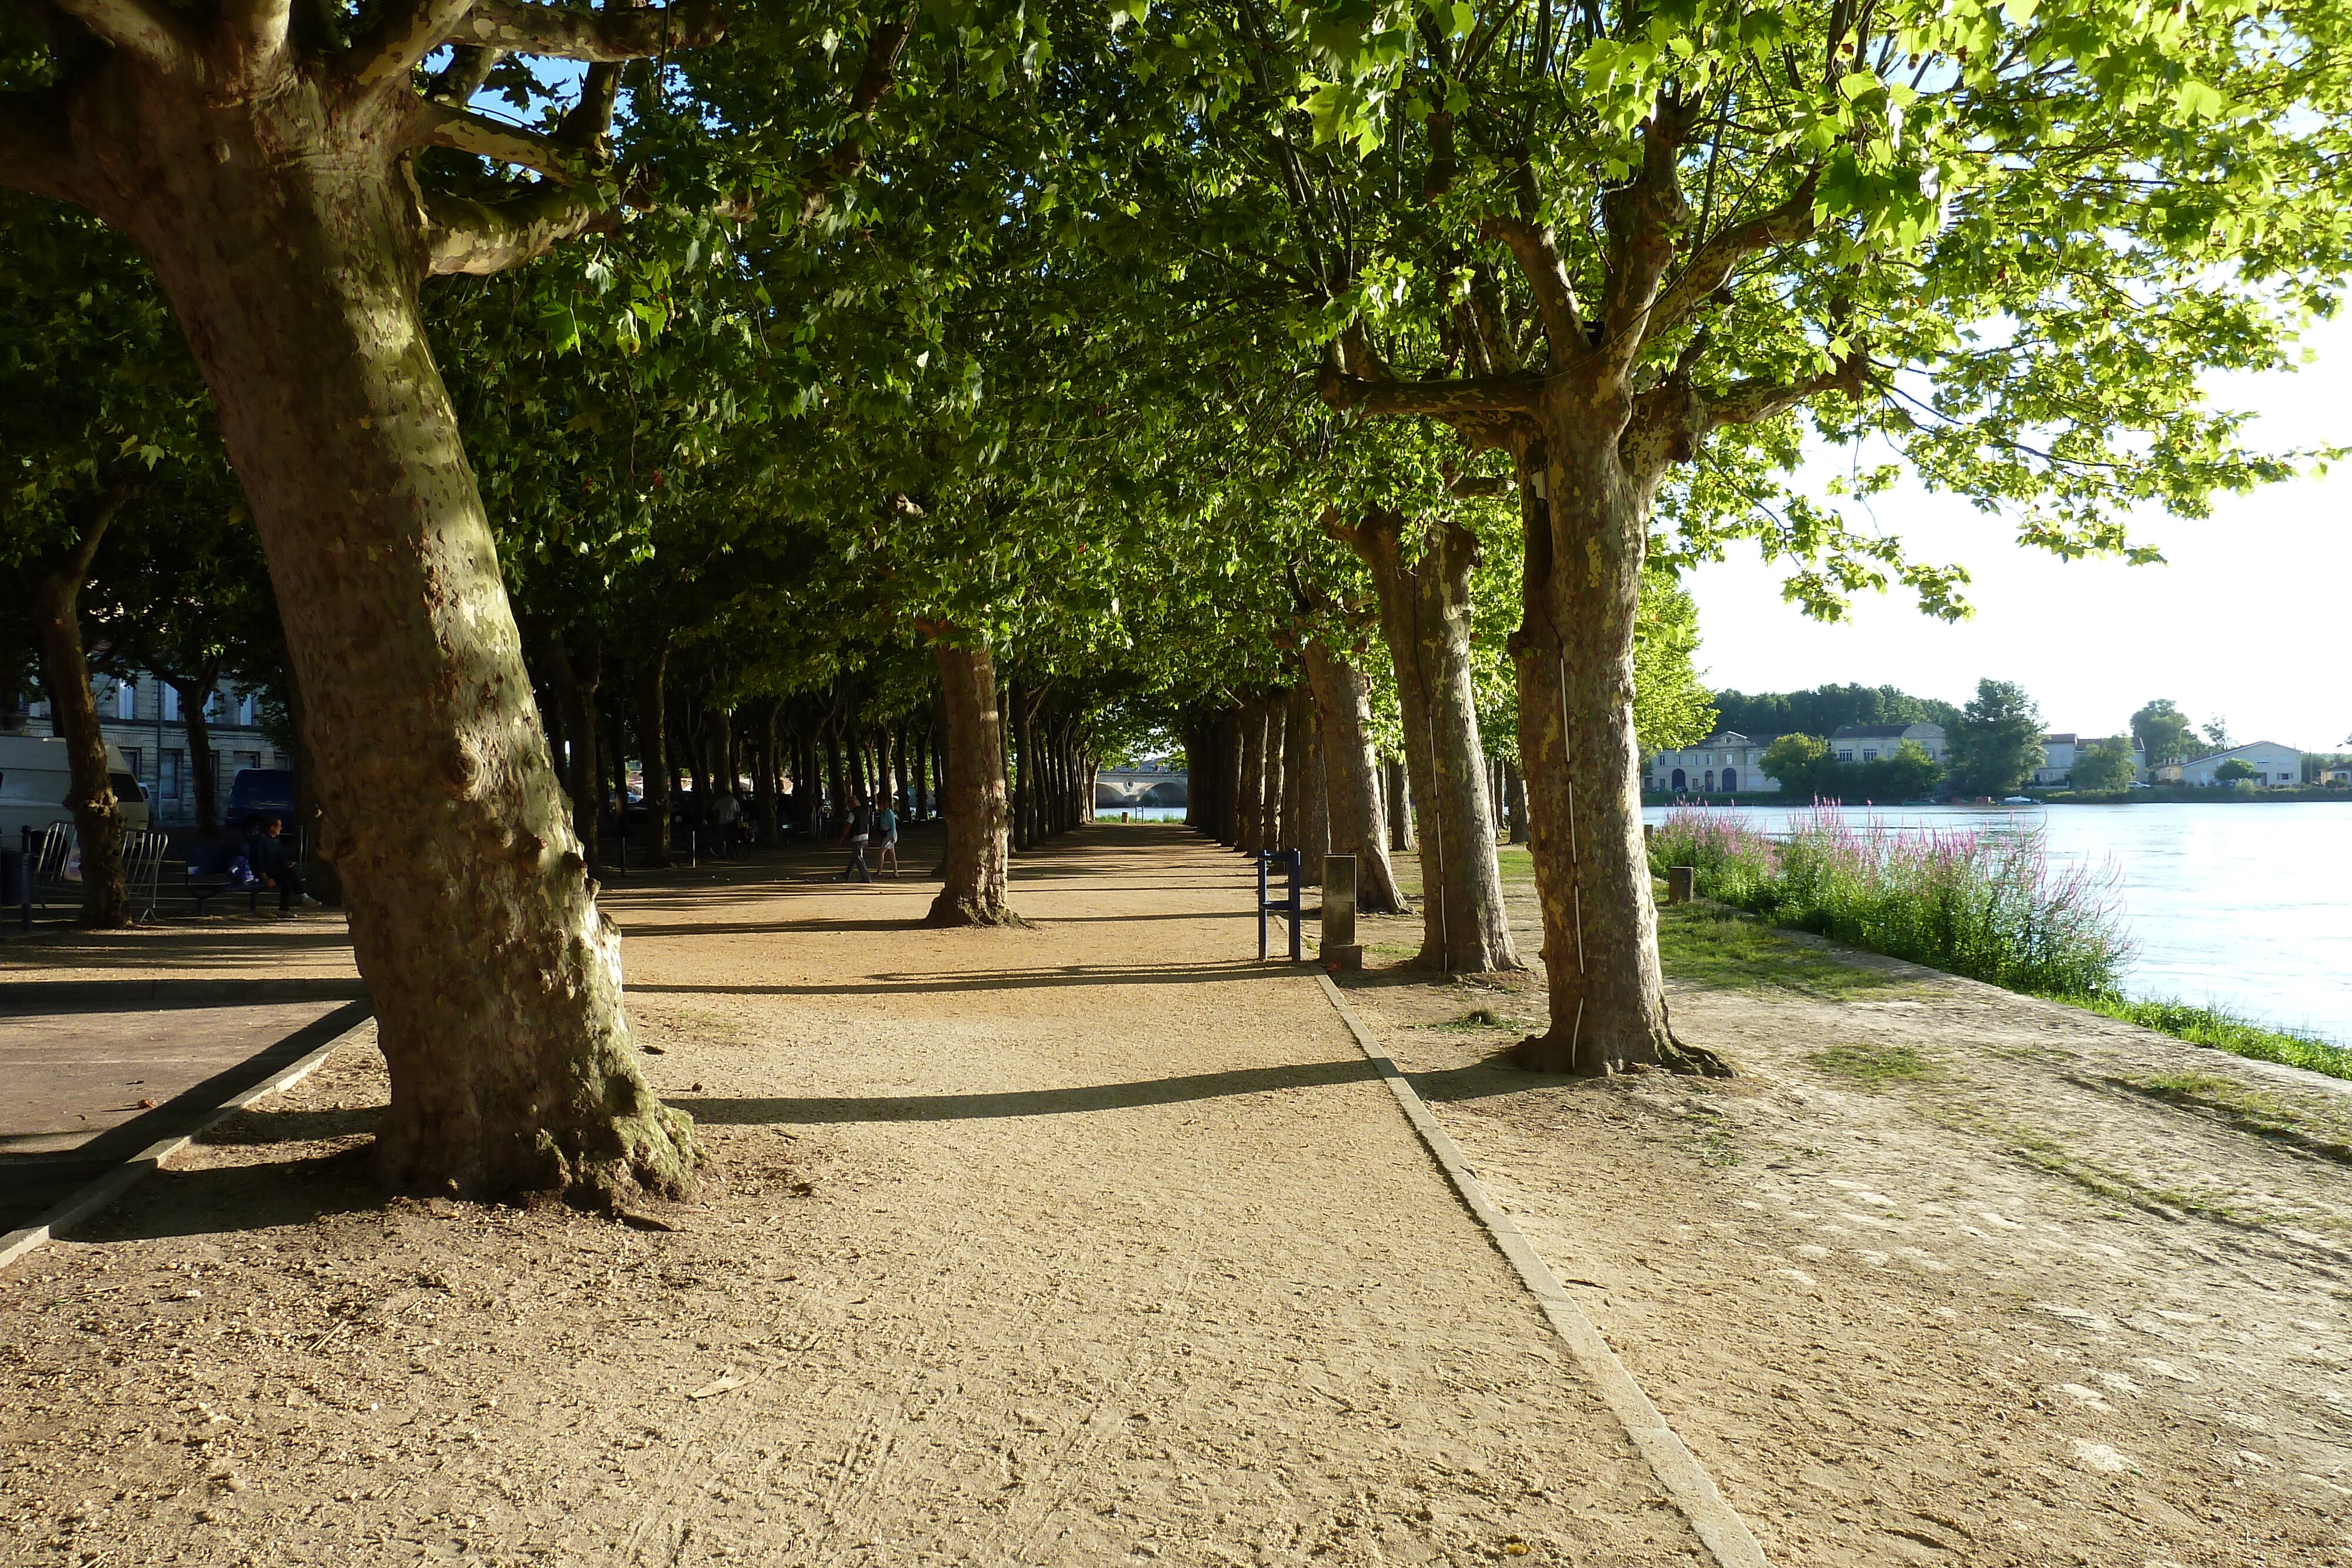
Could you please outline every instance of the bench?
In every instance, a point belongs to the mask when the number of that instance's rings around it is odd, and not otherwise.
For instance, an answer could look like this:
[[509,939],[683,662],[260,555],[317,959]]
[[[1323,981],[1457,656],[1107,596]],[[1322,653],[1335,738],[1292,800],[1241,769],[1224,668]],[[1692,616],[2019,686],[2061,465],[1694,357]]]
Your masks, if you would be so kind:
[[194,902],[196,913],[201,916],[210,898],[244,890],[248,894],[248,912],[257,912],[264,886],[257,879],[247,888],[231,883],[227,873],[231,862],[244,853],[242,841],[227,841],[209,843],[192,843],[186,850],[184,874],[185,889]]

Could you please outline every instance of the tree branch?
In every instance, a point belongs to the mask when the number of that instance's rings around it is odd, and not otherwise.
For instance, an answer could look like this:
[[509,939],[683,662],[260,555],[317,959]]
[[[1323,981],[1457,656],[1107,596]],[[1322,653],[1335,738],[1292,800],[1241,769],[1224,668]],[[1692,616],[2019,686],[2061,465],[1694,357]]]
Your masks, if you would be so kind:
[[222,33],[238,64],[249,74],[255,74],[259,67],[274,59],[284,50],[289,37],[293,0],[222,0]]
[[719,41],[726,26],[713,0],[681,0],[667,7],[583,12],[503,0],[477,0],[448,36],[448,41],[491,47],[511,51],[586,61],[614,61],[653,57],[671,50],[701,47]]
[[598,161],[593,152],[442,103],[420,100],[416,112],[418,139],[426,143],[528,168],[564,184],[575,184],[593,174]]
[[409,0],[391,7],[378,24],[354,44],[352,54],[359,63],[350,75],[361,89],[373,89],[382,84],[404,82],[410,71],[450,38],[475,0]]
[[1681,274],[1662,289],[1648,316],[1646,336],[1653,337],[1670,329],[1701,301],[1724,285],[1738,264],[1750,255],[1807,239],[1814,231],[1813,207],[1820,172],[1811,170],[1790,198],[1779,205],[1705,242]]
[[1609,235],[1609,256],[1601,303],[1598,373],[1603,384],[1622,384],[1645,339],[1648,316],[1662,280],[1674,257],[1675,237],[1688,219],[1688,204],[1680,185],[1677,165],[1682,145],[1696,115],[1696,105],[1662,90],[1643,127],[1643,162],[1629,183],[1602,196],[1601,210]]
[[117,49],[161,74],[193,79],[202,70],[194,38],[176,14],[152,0],[58,0],[58,6]]
[[438,101],[462,108],[478,92],[501,57],[504,51],[468,45],[454,47],[450,62],[432,82],[426,96]]
[[72,183],[77,163],[62,95],[55,91],[0,93],[0,184],[42,196],[71,202],[78,200]]
[[803,191],[799,223],[810,225],[829,209],[835,190],[863,169],[866,156],[861,131],[870,123],[875,110],[895,85],[896,69],[913,28],[915,11],[911,6],[894,20],[878,27],[869,41],[866,57],[849,104],[852,130],[815,166]]
[[620,208],[596,201],[594,195],[548,181],[509,201],[493,204],[432,190],[423,191],[425,264],[428,275],[488,275],[530,261],[562,241],[585,233],[617,227],[623,217]]
[[1480,232],[1488,238],[1501,240],[1510,248],[1531,288],[1551,351],[1550,365],[1558,370],[1583,354],[1589,347],[1580,311],[1552,229],[1504,214],[1490,214],[1480,221]]
[[1542,377],[1518,376],[1412,382],[1370,381],[1349,376],[1327,364],[1317,372],[1317,392],[1328,405],[1339,411],[1360,413],[1370,417],[1432,417],[1440,419],[1534,413],[1544,385]]
[[1822,392],[1836,390],[1858,399],[1871,388],[1869,359],[1858,344],[1831,371],[1785,383],[1764,379],[1741,379],[1720,393],[1700,394],[1708,429],[1753,423],[1777,415]]

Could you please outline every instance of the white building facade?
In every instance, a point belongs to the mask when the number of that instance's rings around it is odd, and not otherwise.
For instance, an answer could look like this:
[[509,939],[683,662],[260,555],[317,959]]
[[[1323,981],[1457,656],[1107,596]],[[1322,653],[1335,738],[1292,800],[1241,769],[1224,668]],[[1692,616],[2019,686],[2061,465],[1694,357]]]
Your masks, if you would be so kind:
[[1864,763],[1893,758],[1905,740],[1917,743],[1938,765],[1948,765],[1949,747],[1945,730],[1939,724],[1923,721],[1906,724],[1852,725],[1838,727],[1830,738],[1832,753],[1840,762]]
[[1647,759],[1644,768],[1644,790],[1651,793],[1707,795],[1741,793],[1771,794],[1780,791],[1780,782],[1764,775],[1759,765],[1765,749],[1776,737],[1748,737],[1737,732],[1720,731],[1695,746],[1657,753]]
[[2300,782],[2304,755],[2300,750],[2275,743],[2259,742],[2234,747],[2178,764],[2179,782],[2192,786],[2210,786],[2230,781],[2216,777],[2221,767],[2232,759],[2242,760],[2255,770],[2256,778],[2245,781],[2257,788],[2293,787]]

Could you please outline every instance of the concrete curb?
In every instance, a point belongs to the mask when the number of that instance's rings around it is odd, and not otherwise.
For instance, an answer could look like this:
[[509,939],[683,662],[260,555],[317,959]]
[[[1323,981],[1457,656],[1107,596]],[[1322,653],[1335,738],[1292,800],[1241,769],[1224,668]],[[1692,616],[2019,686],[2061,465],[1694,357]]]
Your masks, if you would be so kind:
[[369,993],[360,978],[278,979],[135,977],[131,978],[59,981],[0,979],[0,1009],[131,1006],[144,1003],[183,1006],[250,1005],[263,1002],[364,999]]
[[0,1270],[5,1270],[50,1240],[107,1208],[146,1175],[158,1168],[192,1142],[236,1113],[298,1083],[372,1021],[372,1011],[362,1011],[362,1016],[332,1038],[258,1083],[233,1096],[186,1132],[159,1141],[51,1207],[26,1227],[0,1235]]
[[1769,1568],[1769,1561],[1748,1528],[1720,1493],[1709,1474],[1684,1444],[1510,1217],[1494,1203],[1456,1145],[1444,1130],[1400,1069],[1389,1059],[1328,975],[1318,971],[1316,979],[1458,1194],[1535,1298],[1549,1321],[1720,1568]]

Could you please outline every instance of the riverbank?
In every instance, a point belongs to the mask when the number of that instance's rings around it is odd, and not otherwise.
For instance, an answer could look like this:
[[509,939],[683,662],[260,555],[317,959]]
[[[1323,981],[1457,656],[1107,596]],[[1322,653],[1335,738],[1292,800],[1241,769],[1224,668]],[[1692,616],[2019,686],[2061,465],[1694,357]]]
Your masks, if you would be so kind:
[[[1648,1073],[1595,1083],[1535,1079],[1502,1065],[1509,1043],[1546,1017],[1539,971],[1437,983],[1399,971],[1369,975],[1350,997],[1487,1182],[1758,1531],[1776,1563],[2159,1562],[2189,1565],[2326,1563],[2343,1544],[2344,1476],[2352,1465],[2352,1329],[2343,1284],[2352,1262],[2352,1092],[2334,1081],[2200,1048],[2063,1006],[1688,906],[1662,911],[1662,942],[1676,1032],[1729,1058],[1739,1074],[1727,1084]],[[1530,962],[1541,940],[1526,851],[1502,852],[1515,936]],[[1389,963],[1407,956],[1418,923],[1383,918],[1370,927]]]

